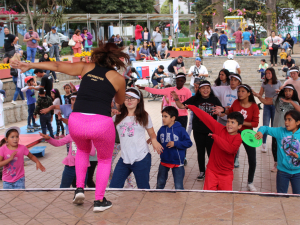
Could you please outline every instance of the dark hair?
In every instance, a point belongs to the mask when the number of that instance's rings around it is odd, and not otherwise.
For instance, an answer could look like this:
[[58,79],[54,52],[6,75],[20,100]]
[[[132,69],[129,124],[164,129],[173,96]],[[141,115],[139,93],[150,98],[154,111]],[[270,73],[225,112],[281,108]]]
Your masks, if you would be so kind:
[[[292,39],[291,35],[290,34],[291,33],[287,33],[286,38],[284,39]],[[289,38],[288,37],[289,34]]]
[[144,30],[146,28],[146,32],[149,32],[149,29],[146,27],[144,27]]
[[[299,121],[300,121],[300,113],[296,110],[291,110],[287,112],[286,112],[284,116],[284,118],[285,120],[287,116],[290,115],[296,122]],[[298,130],[300,127],[300,125],[298,125]]]
[[165,88],[168,88],[173,86],[171,84],[167,84],[166,86],[165,84]]
[[248,30],[252,30],[252,27],[250,26],[248,26]]
[[215,32],[219,31],[217,30],[219,29],[215,29]]
[[[103,44],[103,42],[99,40],[99,44],[98,48],[94,49],[91,56],[92,62],[94,62],[98,65],[102,67],[112,68],[113,70],[115,66],[119,70],[122,66],[125,70],[126,69],[126,64],[127,64],[129,63],[129,55],[123,51],[125,47],[119,47],[115,44],[113,43],[109,43]],[[121,60],[120,58],[124,58],[126,62],[126,63]]]
[[172,37],[172,35],[168,35],[168,37]]
[[44,93],[45,95],[45,89],[43,88],[39,88],[39,94],[43,95]]
[[138,73],[134,67],[131,67],[130,71],[131,69],[131,72]]
[[242,86],[240,86],[239,85],[238,90],[241,88],[244,88],[249,94],[250,92],[249,98],[248,96],[248,101],[256,104],[255,98],[254,97],[253,92],[250,86],[246,84],[242,84]]
[[291,99],[292,101],[296,101],[299,105],[300,103],[298,96],[297,90],[295,88],[292,84],[286,84],[288,85],[284,85],[286,86],[282,88],[277,97],[275,103],[275,105],[279,103],[280,99],[281,98],[285,98],[285,94],[284,93],[285,87],[292,87],[293,89],[293,94]]
[[261,61],[266,63],[266,60],[265,59],[261,59]]
[[80,57],[80,62],[82,62],[83,57],[86,61],[86,58],[83,56]]
[[166,42],[164,41],[162,41],[161,44],[166,44]]
[[[125,91],[127,92],[131,92],[139,96],[140,96],[139,103],[138,103],[134,113],[135,115],[135,121],[139,123],[141,126],[146,127],[148,124],[148,114],[145,110],[144,105],[143,94],[139,91],[135,89],[131,88],[130,88]],[[116,116],[115,123],[115,125],[117,125],[128,115],[128,111],[126,105],[125,107],[125,103],[123,103],[120,107],[120,114]]]
[[74,33],[74,34],[78,35],[77,34],[81,32],[79,29],[76,29]]
[[289,69],[290,70],[298,70],[299,72],[299,67],[298,66],[294,66]]
[[206,26],[206,30],[208,34],[209,32],[209,30],[210,26]]
[[215,97],[214,93],[211,87],[211,83],[209,81],[205,80],[201,82],[200,82],[199,86],[199,90],[198,91],[195,95],[196,100],[197,99],[201,99],[202,97],[201,93],[200,92],[200,85],[205,84],[209,84],[210,86],[211,91],[209,97]]
[[64,90],[66,86],[69,86],[71,90],[71,94],[72,93],[72,89],[71,85],[67,83],[67,85],[66,83],[63,87]]
[[[158,27],[157,25],[154,29],[155,32],[156,30],[157,27],[159,28],[159,25]],[[160,29],[158,32],[159,33],[161,33]]]
[[220,86],[221,85],[220,74],[222,72],[224,72],[226,76],[226,81],[229,86],[230,82],[230,78],[229,80],[230,73],[227,69],[224,69],[220,70],[218,77],[215,81],[216,82],[214,82],[216,86]]
[[164,70],[164,66],[162,65],[160,65],[159,68],[163,70]]
[[33,28],[31,26],[27,29],[29,30],[33,30]]
[[40,73],[44,73],[45,72],[41,69],[35,69],[34,72],[34,74]]
[[87,27],[83,27],[82,32],[83,34],[85,29],[86,30],[88,31]]
[[244,119],[243,115],[239,112],[236,111],[231,113],[227,116],[227,119],[232,119],[237,121],[238,125],[242,125],[244,123]]
[[12,132],[17,132],[19,135],[19,133],[16,129],[13,129],[9,130],[6,134],[6,135],[0,142],[0,147],[3,146],[6,142],[6,137],[7,139]]
[[[240,75],[239,74],[230,72],[230,75],[232,75],[236,76],[240,78],[239,83],[240,81],[240,86],[242,83],[242,79]],[[235,78],[235,77],[234,76],[234,78]]]
[[[184,78],[186,81],[186,74],[182,72],[179,72],[176,76],[176,77],[180,75],[184,75],[184,77],[180,77],[180,78]],[[177,79],[179,79],[178,77]]]
[[175,121],[178,117],[178,110],[173,106],[169,106],[165,107],[162,111],[162,113],[164,112],[168,114],[168,116],[169,114],[171,118],[175,116]]
[[245,31],[248,31],[248,28],[245,28]]
[[[269,70],[272,74],[272,84],[277,84],[278,82],[275,70],[273,67],[270,67],[266,69],[265,73],[266,74],[267,71]],[[266,85],[268,82],[269,81],[266,77],[266,75],[265,78],[264,84]]]
[[276,33],[273,29],[271,32],[271,34],[274,32],[276,36]]
[[128,50],[130,50],[130,46],[133,46],[133,49],[131,50],[135,51],[135,46],[132,44],[130,44],[128,48]]
[[241,31],[241,27],[239,27],[238,30]]
[[183,59],[183,56],[178,56],[178,59]]
[[225,33],[224,30],[221,30],[221,33],[224,34]]
[[145,42],[147,44],[146,49],[148,49],[148,42],[146,41],[144,41],[142,45],[142,49],[143,47],[145,50],[144,46]]
[[51,90],[51,93],[52,91],[55,95],[54,99],[53,97],[52,99],[53,101],[57,98],[61,99],[60,100],[60,105],[62,105],[62,100],[59,90],[55,88],[56,89]]

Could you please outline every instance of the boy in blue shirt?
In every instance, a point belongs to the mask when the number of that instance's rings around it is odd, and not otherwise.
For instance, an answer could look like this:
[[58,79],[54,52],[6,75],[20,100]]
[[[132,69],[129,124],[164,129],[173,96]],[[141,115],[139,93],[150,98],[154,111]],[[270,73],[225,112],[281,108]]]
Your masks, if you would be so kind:
[[162,110],[162,118],[164,126],[161,127],[157,134],[157,141],[162,145],[164,149],[161,155],[161,162],[159,166],[157,181],[157,189],[164,189],[168,177],[168,173],[171,168],[174,179],[175,189],[183,189],[183,181],[185,173],[184,166],[185,153],[186,149],[192,146],[192,143],[188,134],[186,131],[176,119],[178,118],[178,110],[172,106],[168,106]]
[[248,28],[245,28],[245,33],[244,31],[242,35],[244,47],[244,53],[245,55],[250,54],[247,52],[250,52],[250,43],[251,45],[250,40],[251,34],[248,30]]
[[221,47],[221,56],[223,56],[223,52],[225,48],[226,55],[228,55],[227,45],[228,41],[228,38],[223,29],[221,32],[221,34],[219,38],[219,43]]

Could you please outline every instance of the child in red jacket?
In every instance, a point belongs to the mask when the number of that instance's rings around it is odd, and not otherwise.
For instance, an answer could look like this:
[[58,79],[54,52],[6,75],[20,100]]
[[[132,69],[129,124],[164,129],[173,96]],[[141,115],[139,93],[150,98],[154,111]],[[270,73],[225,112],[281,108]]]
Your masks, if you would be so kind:
[[241,113],[237,112],[230,113],[227,118],[227,122],[226,126],[224,126],[218,122],[211,116],[207,113],[195,106],[189,105],[188,108],[191,109],[194,113],[213,133],[208,135],[215,140],[211,149],[210,157],[207,166],[204,185],[204,190],[225,190],[232,191],[233,174],[234,162],[235,156],[242,142],[241,135],[237,132],[241,128],[244,121],[243,115]]

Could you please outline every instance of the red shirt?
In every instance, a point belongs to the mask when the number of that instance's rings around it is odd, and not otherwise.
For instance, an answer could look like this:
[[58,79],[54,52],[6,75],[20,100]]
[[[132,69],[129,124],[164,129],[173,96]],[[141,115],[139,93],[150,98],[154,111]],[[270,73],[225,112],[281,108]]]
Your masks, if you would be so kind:
[[214,140],[213,146],[212,146],[208,164],[207,163],[207,168],[218,174],[223,175],[233,175],[234,162],[235,156],[242,142],[240,134],[232,135],[229,134],[225,126],[224,126],[218,122],[212,117],[207,113],[193,105],[187,106],[192,110],[197,117],[211,130],[213,134],[212,137]]
[[[256,103],[252,103],[252,104],[249,108],[245,108],[241,106],[239,100],[235,100],[229,109],[229,112],[239,112],[243,115],[245,123],[246,122],[251,122],[253,128],[257,127],[259,123],[259,109],[257,104]],[[246,126],[242,126],[241,131],[245,129],[250,129],[251,127]]]

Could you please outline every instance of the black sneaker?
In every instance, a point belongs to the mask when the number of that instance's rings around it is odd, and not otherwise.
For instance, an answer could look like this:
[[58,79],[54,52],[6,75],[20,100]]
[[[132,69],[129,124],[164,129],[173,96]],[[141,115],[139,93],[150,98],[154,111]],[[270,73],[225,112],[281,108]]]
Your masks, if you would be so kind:
[[187,160],[185,158],[184,162],[184,166],[188,165],[187,164]]
[[73,202],[73,204],[77,204],[79,205],[84,203],[84,201],[85,197],[83,188],[77,188],[75,191]]
[[200,174],[197,178],[197,180],[204,180],[205,176],[205,173],[204,172],[200,172]]
[[100,200],[94,201],[94,207],[93,211],[96,212],[102,212],[112,207],[112,202],[106,200],[106,198],[104,197],[102,202],[98,201]]

